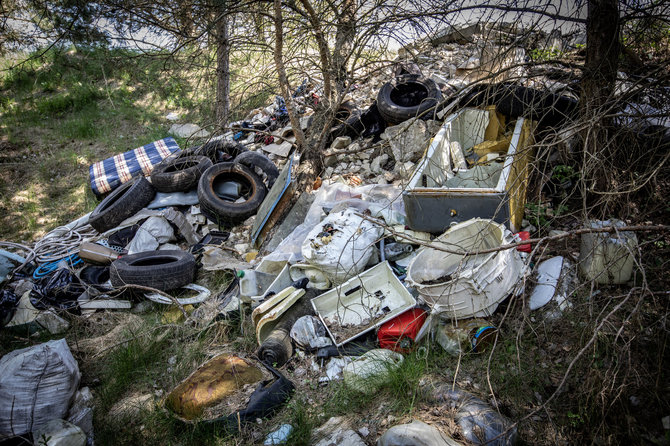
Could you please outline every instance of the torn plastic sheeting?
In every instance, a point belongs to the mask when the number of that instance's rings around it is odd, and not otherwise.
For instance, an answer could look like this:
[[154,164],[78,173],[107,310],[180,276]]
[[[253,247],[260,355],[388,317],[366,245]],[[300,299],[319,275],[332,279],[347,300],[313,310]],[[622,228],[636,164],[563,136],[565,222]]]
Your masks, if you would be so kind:
[[451,385],[441,385],[431,391],[429,397],[436,402],[446,403],[457,411],[455,418],[466,440],[478,445],[503,446],[510,446],[516,443],[517,431],[516,427],[512,427],[512,423],[480,399],[469,393],[461,390],[451,390]]
[[80,427],[68,421],[60,419],[52,419],[47,423],[32,431],[32,435],[36,446],[85,446],[87,440],[86,435]]
[[31,291],[26,291],[17,302],[14,314],[10,321],[6,325],[7,328],[15,328],[25,332],[32,333],[37,332],[41,327],[35,320],[40,310],[37,309],[32,305],[30,297]]
[[207,271],[214,271],[226,269],[235,270],[241,270],[248,269],[251,267],[248,263],[238,260],[230,253],[216,246],[206,245],[203,249],[201,261],[203,269]]
[[416,446],[461,446],[461,444],[436,428],[418,420],[411,421],[411,423],[393,426],[386,431],[378,440],[377,446],[405,446],[409,445]]
[[127,248],[128,254],[132,254],[157,250],[161,244],[174,240],[174,231],[171,225],[164,217],[149,217],[140,227]]
[[369,394],[374,393],[388,376],[392,370],[398,368],[402,363],[404,359],[401,354],[385,349],[376,349],[368,352],[359,357],[354,359],[344,367],[342,374],[346,385],[362,393]]
[[197,296],[186,298],[179,298],[171,299],[163,295],[156,293],[146,293],[145,297],[149,300],[156,303],[170,305],[175,303],[175,301],[180,305],[189,305],[201,303],[211,296],[211,291],[205,287],[195,284],[189,284],[180,288],[198,292]]
[[286,444],[287,441],[290,435],[294,428],[289,424],[282,424],[279,428],[267,435],[266,439],[264,441],[263,445],[268,446]]
[[149,209],[157,209],[172,206],[193,205],[197,205],[199,201],[196,188],[187,192],[173,192],[169,193],[163,192],[157,192],[155,198],[145,207]]
[[26,259],[16,254],[0,249],[0,282],[3,282],[9,274],[16,268],[24,263],[25,263]]
[[300,318],[294,323],[290,332],[291,338],[295,341],[297,345],[304,349],[309,350],[325,347],[332,345],[332,341],[328,335],[326,329],[319,319],[314,316],[308,315]]
[[334,357],[330,359],[326,366],[325,376],[319,377],[319,383],[333,381],[337,381],[342,379],[342,373],[345,367],[352,362],[353,358],[346,356],[341,357]]
[[168,206],[168,208],[161,210],[148,209],[144,208],[134,215],[120,223],[117,227],[102,234],[100,238],[108,238],[120,230],[130,227],[138,223],[151,217],[163,217],[174,224],[178,228],[180,233],[186,240],[190,244],[195,244],[198,240],[193,232],[193,228],[187,221],[183,214],[174,208]]
[[345,206],[350,205],[360,211],[368,210],[372,204],[377,204],[376,210],[378,215],[382,210],[387,210],[394,216],[402,217],[404,226],[405,211],[400,188],[389,185],[369,185],[357,187],[352,187],[339,183],[328,184],[324,183],[316,192],[316,196],[308,211],[303,223],[297,226],[290,235],[283,240],[272,253],[264,258],[273,261],[287,261],[292,264],[301,261],[303,258],[301,250],[303,242],[311,230],[325,217],[323,209],[332,209],[338,206]]
[[10,352],[0,359],[0,401],[5,401],[0,406],[0,439],[25,434],[44,425],[54,418],[64,418],[67,414],[70,401],[78,387],[81,376],[77,364],[70,351],[65,339],[51,341],[31,347]]
[[66,332],[69,328],[70,325],[68,321],[59,316],[56,312],[50,309],[41,312],[36,316],[35,321],[37,323],[45,329],[51,334],[60,334]]
[[350,208],[340,212],[332,212],[325,219],[314,226],[303,242],[302,249],[302,254],[306,262],[317,267],[330,279],[333,285],[338,285],[362,271],[367,264],[374,251],[374,244],[383,233],[382,227],[365,220],[357,214],[356,210]]
[[[613,233],[586,233],[581,235],[579,266],[581,273],[589,280],[594,280],[600,284],[619,284],[628,282],[632,275],[635,264],[635,258],[637,251],[637,237],[635,233],[627,231]],[[622,227],[626,225],[623,221],[613,219],[603,221],[595,220],[587,221],[584,227],[598,229],[611,226],[615,227]]]

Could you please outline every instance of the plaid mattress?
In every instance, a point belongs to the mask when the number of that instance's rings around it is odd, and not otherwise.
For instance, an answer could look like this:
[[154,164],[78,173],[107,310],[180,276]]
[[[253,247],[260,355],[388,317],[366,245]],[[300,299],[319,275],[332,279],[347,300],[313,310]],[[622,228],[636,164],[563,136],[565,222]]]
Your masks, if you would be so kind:
[[133,150],[122,153],[110,158],[92,164],[89,168],[90,181],[93,192],[98,196],[111,191],[120,185],[131,179],[134,175],[141,171],[145,176],[150,174],[154,166],[173,153],[181,150],[174,139],[170,137],[156,141]]

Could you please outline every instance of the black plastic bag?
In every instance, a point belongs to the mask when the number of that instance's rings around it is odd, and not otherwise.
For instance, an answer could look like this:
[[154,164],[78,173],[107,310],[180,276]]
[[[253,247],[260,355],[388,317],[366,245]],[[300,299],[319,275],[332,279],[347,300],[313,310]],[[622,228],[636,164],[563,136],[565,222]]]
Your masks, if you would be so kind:
[[4,326],[13,318],[19,300],[15,294],[15,293],[7,289],[3,289],[5,290],[0,291],[0,327]]
[[36,284],[31,292],[30,297],[31,302],[34,307],[41,310],[52,308],[74,312],[78,312],[78,304],[77,300],[82,293],[86,290],[86,286],[82,284],[78,278],[68,268],[60,268],[51,275],[44,278]]

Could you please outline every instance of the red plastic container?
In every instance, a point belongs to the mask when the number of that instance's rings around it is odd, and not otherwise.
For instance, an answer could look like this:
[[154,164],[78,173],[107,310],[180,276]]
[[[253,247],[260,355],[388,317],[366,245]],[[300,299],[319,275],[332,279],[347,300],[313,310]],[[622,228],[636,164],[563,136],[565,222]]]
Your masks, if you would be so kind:
[[419,308],[415,308],[401,314],[385,323],[381,326],[378,332],[378,338],[380,347],[399,352],[407,353],[412,349],[416,336],[426,320],[427,314],[425,311]]
[[[517,246],[517,250],[521,252],[525,252],[529,253],[532,251],[531,244],[525,244]],[[517,235],[518,235],[521,241],[527,240],[530,239],[530,233],[527,231],[521,231],[516,234]]]

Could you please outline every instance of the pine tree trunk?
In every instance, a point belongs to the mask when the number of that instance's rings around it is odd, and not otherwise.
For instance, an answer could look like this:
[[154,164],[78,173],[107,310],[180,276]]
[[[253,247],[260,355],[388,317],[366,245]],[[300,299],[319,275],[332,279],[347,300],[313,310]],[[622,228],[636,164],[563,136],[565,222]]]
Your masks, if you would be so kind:
[[588,0],[586,60],[582,82],[581,107],[585,116],[592,117],[592,113],[602,107],[614,91],[620,53],[619,32],[619,13],[617,0]]
[[620,51],[619,34],[619,13],[617,0],[589,0],[588,5],[586,58],[581,87],[580,108],[582,121],[588,124],[582,132],[583,149],[582,176],[584,183],[582,190],[584,203],[590,205],[604,205],[602,192],[610,190],[612,183],[605,160],[616,155],[616,148],[611,145],[611,121],[606,118],[608,105],[612,103],[617,74]]

